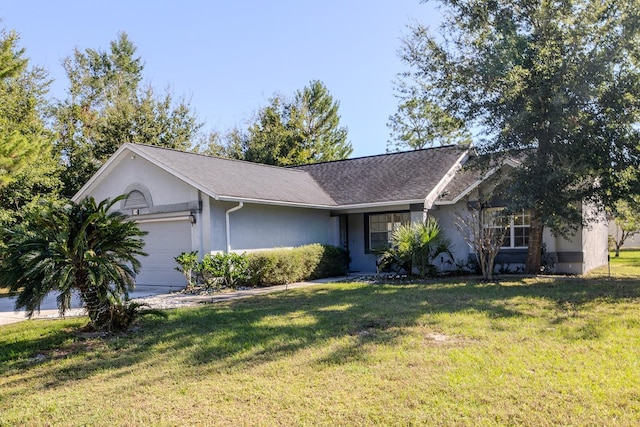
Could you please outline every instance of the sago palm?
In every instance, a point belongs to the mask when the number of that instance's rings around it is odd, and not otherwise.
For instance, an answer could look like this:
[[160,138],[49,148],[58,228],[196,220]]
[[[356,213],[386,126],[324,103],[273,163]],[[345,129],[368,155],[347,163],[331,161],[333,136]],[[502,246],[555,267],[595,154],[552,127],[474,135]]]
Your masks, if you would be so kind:
[[139,257],[147,255],[142,251],[144,244],[142,237],[145,233],[118,211],[109,211],[122,197],[97,203],[93,198],[87,198],[78,203],[70,202],[63,206],[49,203],[25,224],[6,231],[4,252],[0,264],[0,286],[7,288],[16,296],[15,310],[25,309],[29,317],[38,312],[45,296],[51,292],[56,292],[58,309],[62,315],[69,309],[73,292],[77,292],[83,302],[94,329],[109,329],[112,321],[113,309],[128,298],[128,292],[135,287],[135,275],[140,269]]
[[392,232],[391,243],[397,254],[397,257],[403,264],[408,266],[408,273],[411,273],[414,267],[418,270],[418,274],[422,277],[435,271],[435,267],[432,262],[439,254],[445,254],[451,257],[451,242],[447,239],[439,225],[435,219],[429,218],[425,223],[414,223],[403,225]]

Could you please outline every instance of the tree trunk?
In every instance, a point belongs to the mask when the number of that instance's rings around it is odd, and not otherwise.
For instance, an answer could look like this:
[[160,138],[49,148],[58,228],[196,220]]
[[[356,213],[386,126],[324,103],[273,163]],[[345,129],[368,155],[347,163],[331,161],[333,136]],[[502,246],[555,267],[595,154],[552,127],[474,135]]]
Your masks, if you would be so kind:
[[544,226],[538,210],[531,210],[531,226],[529,236],[529,240],[527,260],[525,269],[527,274],[539,274],[541,270],[542,254],[542,241]]
[[81,298],[90,321],[90,326],[95,330],[109,330],[111,322],[111,305],[109,301],[101,298],[95,286],[87,285],[86,275],[84,272],[79,274],[77,281],[79,284],[77,287],[80,293],[80,298]]

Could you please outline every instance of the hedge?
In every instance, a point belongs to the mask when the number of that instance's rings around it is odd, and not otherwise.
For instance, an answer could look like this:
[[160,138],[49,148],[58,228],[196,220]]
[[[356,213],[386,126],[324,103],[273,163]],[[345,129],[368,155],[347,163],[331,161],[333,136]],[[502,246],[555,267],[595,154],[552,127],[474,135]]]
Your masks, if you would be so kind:
[[254,252],[247,254],[249,275],[247,284],[257,286],[263,286],[292,283],[307,280],[344,275],[348,273],[349,257],[348,251],[338,247],[318,244],[312,244],[289,249],[277,249]]

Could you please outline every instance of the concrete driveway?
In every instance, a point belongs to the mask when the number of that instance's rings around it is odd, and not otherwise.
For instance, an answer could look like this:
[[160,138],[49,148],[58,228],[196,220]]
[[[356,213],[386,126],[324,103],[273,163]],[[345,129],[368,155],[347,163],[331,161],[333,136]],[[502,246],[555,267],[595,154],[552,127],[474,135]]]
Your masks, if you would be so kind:
[[[27,319],[26,315],[24,311],[15,312],[14,308],[15,304],[15,298],[0,298],[0,325],[8,324],[22,321]],[[144,285],[138,285],[135,290],[129,294],[131,299],[145,298],[157,295],[167,295],[182,288],[182,286]],[[42,304],[40,313],[35,313],[34,318],[51,318],[59,316],[57,307],[55,294],[52,293],[47,296]],[[66,315],[78,315],[83,313],[82,306],[77,296],[72,299],[71,310]]]

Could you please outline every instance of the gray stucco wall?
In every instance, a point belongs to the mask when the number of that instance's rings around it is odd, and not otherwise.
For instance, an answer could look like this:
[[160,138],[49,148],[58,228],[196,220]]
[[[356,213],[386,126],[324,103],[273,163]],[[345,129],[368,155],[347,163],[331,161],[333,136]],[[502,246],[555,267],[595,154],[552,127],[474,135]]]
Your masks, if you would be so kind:
[[[251,204],[245,203],[242,209],[230,213],[230,238],[232,251],[249,251],[282,247],[291,247],[314,243],[335,244],[335,224],[332,220],[328,210],[323,210]],[[229,209],[236,207],[239,203],[233,203],[212,201],[210,205],[211,226],[210,231],[211,252],[225,251],[227,246],[226,237],[225,212]]]
[[[555,263],[554,271],[558,273],[581,274],[605,264],[607,260],[607,222],[600,221],[592,224],[587,228],[579,228],[575,235],[571,236],[567,239],[555,236],[546,228],[542,240],[546,245],[547,253],[551,261]],[[441,227],[447,234],[453,244],[454,260],[463,260],[473,258],[473,252],[455,227],[456,217],[456,212],[464,216],[467,211],[467,201],[462,201],[454,205],[440,205],[429,211],[429,215],[437,219]],[[497,266],[503,265],[508,266],[511,271],[515,271],[518,266],[523,267],[526,260],[527,249],[506,249],[501,251],[496,260]],[[445,269],[454,267],[449,264]]]
[[589,227],[583,229],[582,231],[583,239],[582,237],[583,245],[582,250],[584,254],[583,273],[585,273],[593,269],[607,264],[608,254],[608,225],[604,217],[600,217],[600,221],[592,223]]
[[[467,215],[468,210],[466,202],[453,205],[446,205],[434,207],[429,211],[429,215],[437,220],[442,230],[451,242],[452,246],[453,259],[444,258],[451,262],[444,265],[444,270],[453,270],[456,261],[466,262],[471,252],[470,248],[462,235],[458,231],[456,227],[457,218],[456,215]],[[439,268],[440,263],[436,263]]]

